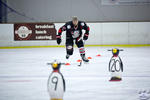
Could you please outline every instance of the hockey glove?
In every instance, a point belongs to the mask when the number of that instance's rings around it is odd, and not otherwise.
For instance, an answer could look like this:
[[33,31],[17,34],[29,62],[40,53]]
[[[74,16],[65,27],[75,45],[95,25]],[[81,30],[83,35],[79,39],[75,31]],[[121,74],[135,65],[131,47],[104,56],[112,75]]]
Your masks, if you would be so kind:
[[61,42],[61,37],[59,36],[57,36],[57,44],[59,45]]
[[88,34],[84,34],[83,40],[87,40],[88,38]]

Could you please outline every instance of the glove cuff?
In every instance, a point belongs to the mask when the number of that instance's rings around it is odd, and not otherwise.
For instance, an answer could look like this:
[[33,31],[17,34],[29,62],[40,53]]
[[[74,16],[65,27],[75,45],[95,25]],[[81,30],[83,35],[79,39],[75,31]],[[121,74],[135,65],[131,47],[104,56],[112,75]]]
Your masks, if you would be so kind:
[[61,38],[61,36],[56,36],[56,38]]

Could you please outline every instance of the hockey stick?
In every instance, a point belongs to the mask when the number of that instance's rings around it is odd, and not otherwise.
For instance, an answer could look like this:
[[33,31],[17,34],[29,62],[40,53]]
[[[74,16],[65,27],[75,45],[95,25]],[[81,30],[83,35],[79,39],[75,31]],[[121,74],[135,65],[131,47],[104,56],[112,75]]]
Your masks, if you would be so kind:
[[78,66],[80,67],[82,64],[82,59]]

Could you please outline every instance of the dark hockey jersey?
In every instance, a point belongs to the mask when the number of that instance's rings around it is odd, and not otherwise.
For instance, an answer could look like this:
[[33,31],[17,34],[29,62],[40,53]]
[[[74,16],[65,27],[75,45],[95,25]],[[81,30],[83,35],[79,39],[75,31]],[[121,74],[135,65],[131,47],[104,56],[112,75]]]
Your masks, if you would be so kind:
[[89,30],[90,30],[88,25],[87,27],[87,24],[83,21],[78,21],[78,25],[76,27],[74,26],[72,21],[68,21],[70,22],[64,23],[66,24],[62,26],[59,30],[57,36],[57,38],[61,38],[61,35],[63,31],[66,31],[66,39],[71,39],[69,38],[75,39],[79,39],[82,35],[82,30],[85,30],[85,35],[89,35]]

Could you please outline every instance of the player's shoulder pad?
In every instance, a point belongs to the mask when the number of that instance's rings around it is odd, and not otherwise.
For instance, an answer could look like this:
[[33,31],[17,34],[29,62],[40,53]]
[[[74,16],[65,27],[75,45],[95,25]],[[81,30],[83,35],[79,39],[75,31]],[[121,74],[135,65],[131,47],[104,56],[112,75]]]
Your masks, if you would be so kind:
[[87,24],[83,21],[79,21],[79,23],[81,26],[85,26]]
[[66,25],[67,29],[70,29],[72,24],[72,21],[68,21],[70,22],[66,22]]

